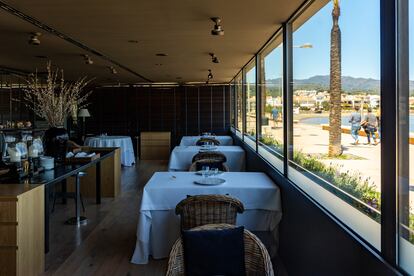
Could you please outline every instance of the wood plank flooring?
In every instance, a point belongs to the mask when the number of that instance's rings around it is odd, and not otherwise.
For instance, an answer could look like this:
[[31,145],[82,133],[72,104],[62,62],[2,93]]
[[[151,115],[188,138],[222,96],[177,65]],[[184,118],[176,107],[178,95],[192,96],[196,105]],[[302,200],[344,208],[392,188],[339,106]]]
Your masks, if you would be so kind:
[[64,225],[64,221],[73,214],[74,207],[73,200],[68,199],[68,205],[57,204],[54,212],[51,217],[51,250],[46,256],[46,270],[45,275],[149,275],[153,276],[160,275],[165,275],[167,260],[151,260],[148,265],[135,265],[130,263],[136,240],[136,228],[142,192],[142,188],[155,171],[164,171],[167,167],[167,161],[144,161],[133,167],[126,167],[122,169],[122,182],[121,195],[115,199],[104,199],[101,205],[94,204],[94,199],[86,199],[86,215],[89,220],[88,225],[77,228],[73,226]]

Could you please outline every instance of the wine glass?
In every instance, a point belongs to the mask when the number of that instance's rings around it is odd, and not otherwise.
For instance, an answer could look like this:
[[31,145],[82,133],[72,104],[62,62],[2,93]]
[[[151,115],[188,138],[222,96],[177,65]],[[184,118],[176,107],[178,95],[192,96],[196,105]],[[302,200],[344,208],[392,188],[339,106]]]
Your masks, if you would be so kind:
[[203,178],[207,178],[208,177],[209,169],[210,169],[209,166],[202,166],[202,174]]

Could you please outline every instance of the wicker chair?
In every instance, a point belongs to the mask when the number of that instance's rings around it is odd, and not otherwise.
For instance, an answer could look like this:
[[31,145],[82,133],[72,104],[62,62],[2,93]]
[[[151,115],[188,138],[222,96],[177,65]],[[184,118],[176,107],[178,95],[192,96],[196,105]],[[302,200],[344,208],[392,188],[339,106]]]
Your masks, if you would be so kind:
[[214,160],[208,159],[203,159],[192,163],[192,164],[189,169],[189,171],[193,171],[192,172],[200,170],[203,166],[207,166],[211,169],[212,168],[218,168],[220,171],[225,172],[229,172],[229,167],[221,162],[218,162]]
[[[245,229],[244,232],[244,240],[245,262],[246,276],[260,275],[263,276],[274,276],[273,268],[270,257],[263,243],[253,234],[249,231]],[[181,237],[174,244],[170,253],[166,276],[185,276],[184,259],[184,253]],[[210,224],[191,229],[191,231],[210,230],[216,230],[232,228],[236,226],[225,224]]]
[[204,152],[200,152],[193,156],[192,160],[192,164],[193,163],[200,160],[211,159],[216,161],[219,162],[225,163],[227,160],[226,156],[222,153],[218,151],[206,151]]
[[177,204],[175,211],[175,213],[181,217],[181,230],[187,230],[199,226],[207,224],[215,224],[220,223],[235,224],[236,222],[237,213],[243,213],[244,207],[242,203],[237,199],[227,195],[198,195],[194,196],[189,196]]
[[212,138],[202,137],[204,138],[200,138],[196,143],[197,146],[200,146],[209,144],[213,144],[217,146],[220,145],[220,141],[216,140],[218,139]]

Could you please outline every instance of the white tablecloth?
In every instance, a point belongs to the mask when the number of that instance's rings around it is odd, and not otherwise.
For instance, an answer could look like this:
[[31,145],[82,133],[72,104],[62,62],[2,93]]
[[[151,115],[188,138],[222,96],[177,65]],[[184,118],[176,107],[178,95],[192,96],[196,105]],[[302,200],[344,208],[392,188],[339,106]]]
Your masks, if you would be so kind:
[[201,177],[192,172],[156,172],[144,187],[139,216],[137,230],[137,238],[136,247],[131,262],[137,264],[144,264],[148,262],[148,256],[152,255],[156,259],[168,257],[170,249],[180,233],[180,219],[174,212],[176,205],[188,195],[209,194],[228,194],[239,199],[244,204],[245,212],[237,215],[237,225],[243,225],[251,231],[265,231],[273,234],[273,241],[270,246],[277,246],[277,229],[282,215],[281,208],[280,191],[270,178],[263,173],[242,172],[244,173],[223,173],[219,177],[225,179],[227,183],[217,186],[202,186],[194,184],[194,180]]
[[117,147],[121,148],[121,164],[125,166],[132,166],[135,162],[134,151],[131,138],[128,136],[98,136],[94,137],[89,137],[85,139],[85,145],[92,147]]
[[[183,136],[180,143],[180,146],[195,146],[197,141],[201,138],[203,137],[201,136]],[[231,136],[214,136],[210,137],[213,138],[219,141],[221,146],[228,146],[233,145],[233,140]]]
[[[201,147],[197,146],[176,146],[171,153],[169,163],[169,171],[187,171],[191,165],[193,156],[197,154],[200,151]],[[237,146],[218,146],[216,150],[222,153],[226,156],[227,160],[226,164],[231,172],[244,171],[245,169],[245,152],[241,147]]]

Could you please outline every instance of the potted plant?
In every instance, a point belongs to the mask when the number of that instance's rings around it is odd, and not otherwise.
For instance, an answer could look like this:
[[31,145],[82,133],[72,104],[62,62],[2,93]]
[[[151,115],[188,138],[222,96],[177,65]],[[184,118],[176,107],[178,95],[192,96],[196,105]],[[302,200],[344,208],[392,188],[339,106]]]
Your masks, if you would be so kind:
[[49,126],[44,135],[44,142],[45,154],[53,157],[58,161],[62,161],[65,157],[67,149],[67,142],[69,138],[67,130],[64,127],[66,118],[74,113],[74,110],[87,106],[86,101],[91,92],[83,93],[83,89],[87,86],[89,82],[85,77],[81,78],[74,82],[65,82],[63,71],[57,68],[53,71],[50,60],[47,64],[47,75],[45,84],[40,83],[37,72],[34,74],[30,74],[27,80],[27,86],[24,90],[24,97],[29,108],[33,110],[36,115],[46,120]]

